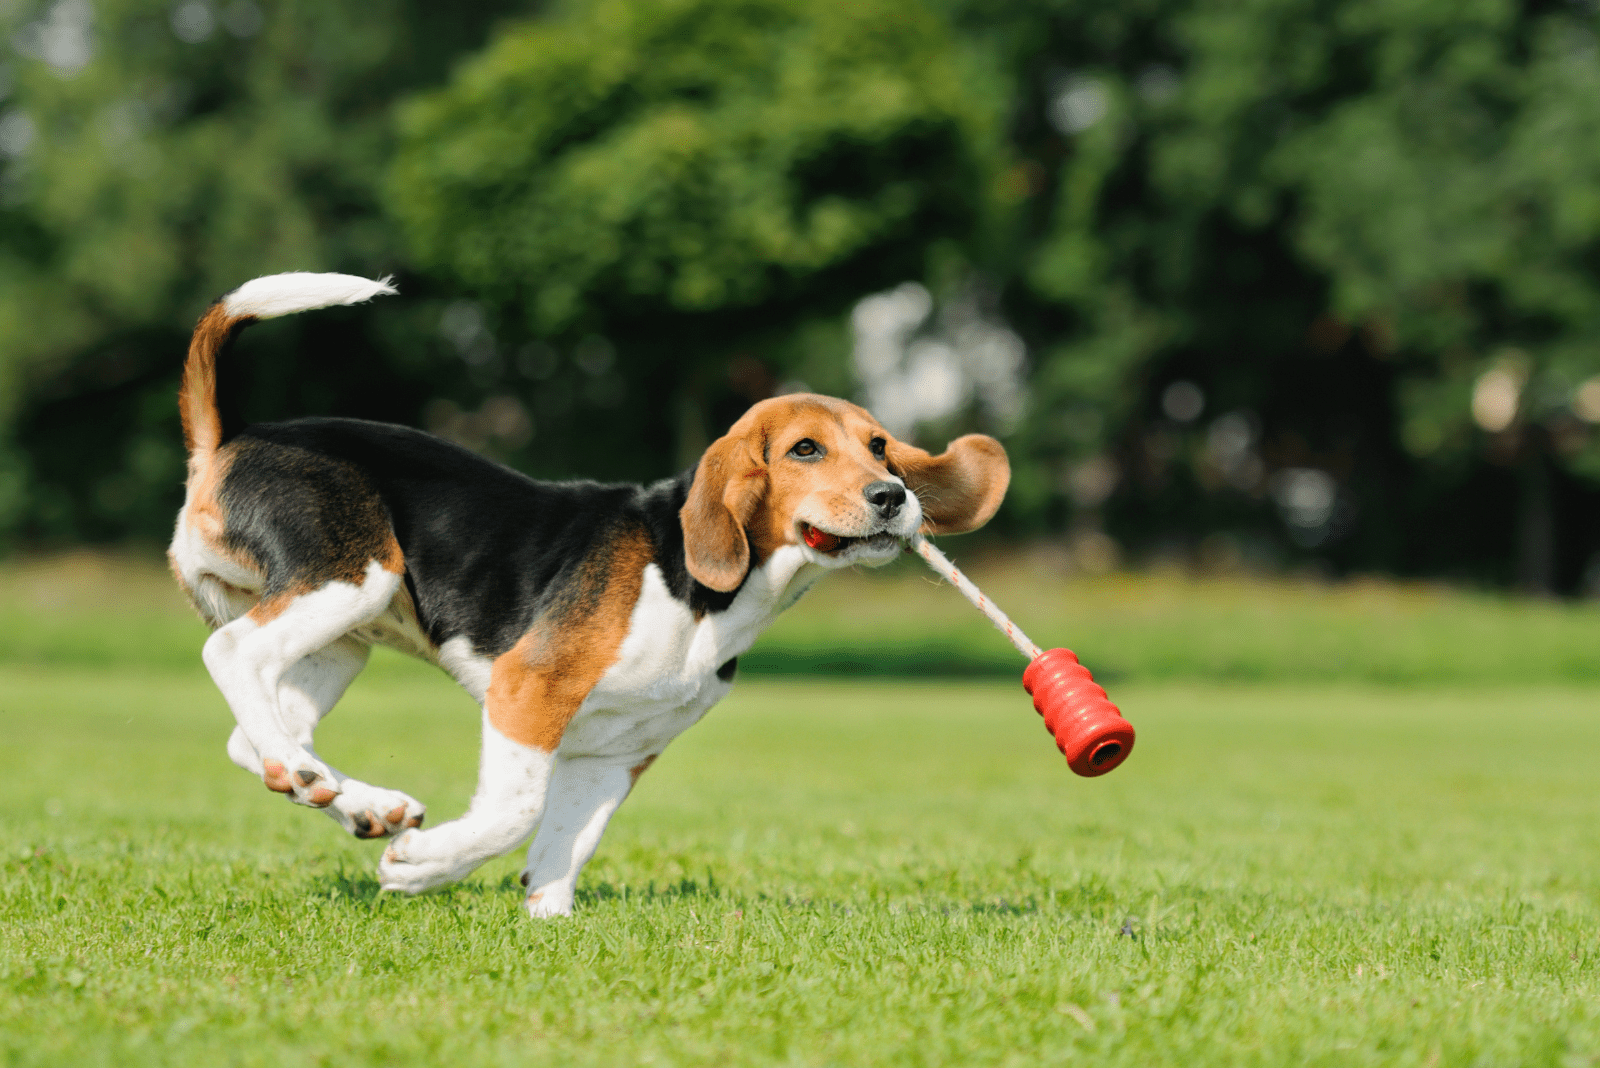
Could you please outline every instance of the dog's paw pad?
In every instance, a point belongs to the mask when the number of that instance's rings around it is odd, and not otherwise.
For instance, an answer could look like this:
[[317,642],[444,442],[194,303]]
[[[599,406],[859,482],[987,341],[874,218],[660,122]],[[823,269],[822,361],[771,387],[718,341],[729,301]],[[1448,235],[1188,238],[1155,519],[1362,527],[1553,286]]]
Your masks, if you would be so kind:
[[342,792],[331,769],[304,751],[286,761],[267,759],[263,761],[263,780],[269,789],[286,794],[297,804],[325,810]]
[[369,811],[355,813],[351,818],[353,826],[352,831],[356,838],[367,839],[372,839],[386,836],[389,832],[383,821],[379,819]]
[[337,798],[338,792],[325,786],[313,786],[308,789],[304,797],[305,803],[314,808],[325,808]]
[[414,836],[411,832],[406,832],[397,837],[385,850],[381,859],[381,865],[407,864],[410,860],[408,848]]
[[263,761],[263,783],[271,791],[284,794],[292,794],[294,790],[294,785],[284,765],[280,762],[271,760]]
[[426,808],[422,803],[399,791],[373,786],[348,778],[342,785],[341,795],[331,810],[350,833],[358,838],[371,839],[400,834],[409,828],[419,827],[425,818]]

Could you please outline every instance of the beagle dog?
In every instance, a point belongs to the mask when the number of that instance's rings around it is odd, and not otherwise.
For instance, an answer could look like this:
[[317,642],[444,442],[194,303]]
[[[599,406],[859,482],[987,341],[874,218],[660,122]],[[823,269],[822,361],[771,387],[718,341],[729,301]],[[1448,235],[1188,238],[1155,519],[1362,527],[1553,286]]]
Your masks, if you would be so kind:
[[[168,556],[178,581],[212,630],[202,659],[237,720],[226,749],[231,760],[298,804],[322,810],[357,838],[393,837],[378,866],[382,888],[415,893],[453,882],[533,835],[523,878],[533,917],[570,914],[576,881],[616,809],[665,746],[730,691],[739,655],[825,571],[889,562],[913,532],[961,532],[978,528],[995,513],[1009,482],[1009,464],[1000,443],[979,434],[960,437],[939,457],[896,440],[864,410],[843,400],[795,394],[759,402],[707,450],[693,471],[646,486],[536,481],[415,428],[350,419],[317,418],[226,427],[216,404],[216,363],[240,328],[253,321],[392,294],[389,283],[336,274],[289,273],[254,279],[221,299],[198,321],[178,396],[189,457],[186,496]],[[361,670],[376,642],[438,664],[483,707],[480,777],[467,813],[423,831],[424,805],[400,791],[370,785],[333,768],[313,748],[313,731]]]

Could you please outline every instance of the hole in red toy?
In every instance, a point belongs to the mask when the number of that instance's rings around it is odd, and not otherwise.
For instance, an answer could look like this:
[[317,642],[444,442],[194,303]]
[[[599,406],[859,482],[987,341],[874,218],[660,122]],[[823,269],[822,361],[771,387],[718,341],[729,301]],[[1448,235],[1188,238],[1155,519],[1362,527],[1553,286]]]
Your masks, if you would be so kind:
[[1092,766],[1099,767],[1117,758],[1122,752],[1121,743],[1113,741],[1104,744],[1097,748],[1091,756],[1090,761]]

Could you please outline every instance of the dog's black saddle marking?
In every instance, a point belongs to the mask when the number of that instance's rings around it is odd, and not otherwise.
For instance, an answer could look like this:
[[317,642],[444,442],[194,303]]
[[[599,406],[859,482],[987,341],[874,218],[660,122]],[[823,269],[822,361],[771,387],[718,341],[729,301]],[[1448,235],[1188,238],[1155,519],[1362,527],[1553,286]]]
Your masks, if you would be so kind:
[[[249,460],[229,471],[221,487],[229,538],[263,562],[296,559],[307,521],[334,537],[372,541],[368,527],[386,518],[403,554],[407,580],[423,630],[436,645],[465,634],[477,654],[495,657],[513,647],[544,610],[574,587],[579,567],[597,546],[631,530],[646,532],[669,592],[698,615],[726,610],[737,593],[712,591],[688,575],[680,515],[694,471],[646,486],[585,481],[538,481],[422,431],[397,425],[342,418],[309,418],[245,427],[230,444]],[[360,486],[363,507],[351,508],[338,490]]]

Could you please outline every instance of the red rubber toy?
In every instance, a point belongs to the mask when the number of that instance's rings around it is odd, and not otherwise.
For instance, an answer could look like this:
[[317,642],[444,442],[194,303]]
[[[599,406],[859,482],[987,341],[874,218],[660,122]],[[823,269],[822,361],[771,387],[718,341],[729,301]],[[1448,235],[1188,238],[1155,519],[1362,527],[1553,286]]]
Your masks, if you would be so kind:
[[1135,741],[1134,729],[1070,649],[1056,648],[1039,654],[1023,673],[1023,685],[1073,772],[1086,777],[1100,776],[1116,768],[1129,756]]
[[1086,777],[1100,776],[1118,767],[1132,751],[1136,732],[1070,649],[1060,648],[1042,651],[996,606],[956,566],[920,534],[907,539],[906,550],[920,556],[988,618],[1030,662],[1023,676],[1023,685],[1073,772]]

